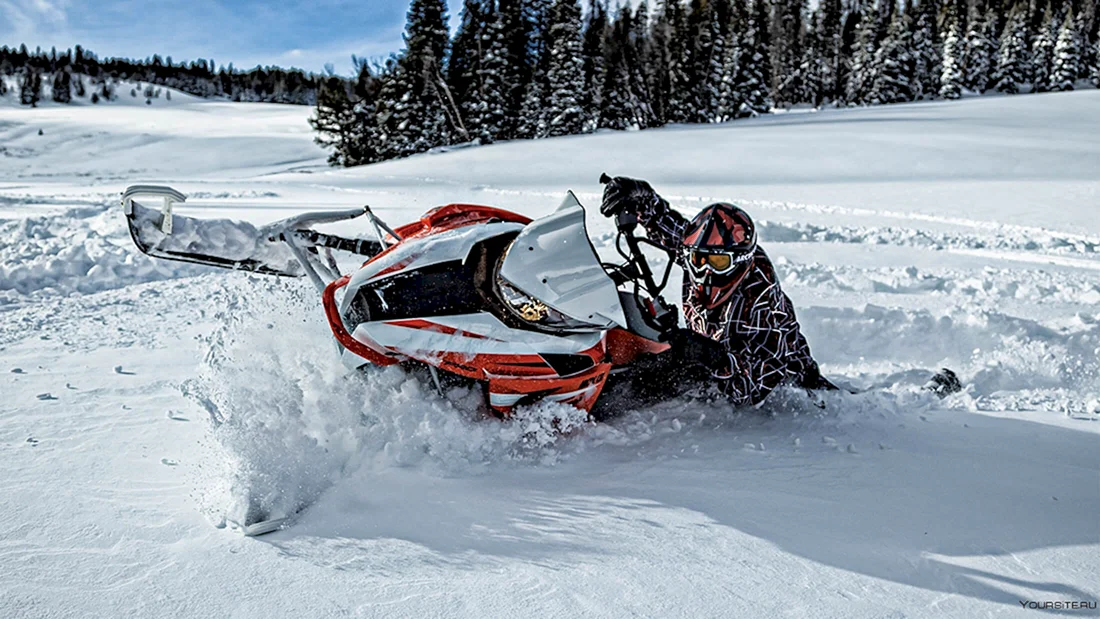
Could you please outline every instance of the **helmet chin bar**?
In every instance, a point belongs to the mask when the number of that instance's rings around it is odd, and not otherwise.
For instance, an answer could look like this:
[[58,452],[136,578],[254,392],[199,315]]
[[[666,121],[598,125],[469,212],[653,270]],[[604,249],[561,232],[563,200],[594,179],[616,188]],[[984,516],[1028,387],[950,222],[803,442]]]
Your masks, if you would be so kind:
[[742,282],[755,262],[751,260],[747,264],[742,263],[743,268],[733,272],[734,276],[730,277],[728,281],[714,281],[725,279],[728,274],[717,274],[706,269],[701,276],[692,267],[687,269],[689,278],[694,288],[694,296],[708,310],[714,309],[729,300],[733,292]]

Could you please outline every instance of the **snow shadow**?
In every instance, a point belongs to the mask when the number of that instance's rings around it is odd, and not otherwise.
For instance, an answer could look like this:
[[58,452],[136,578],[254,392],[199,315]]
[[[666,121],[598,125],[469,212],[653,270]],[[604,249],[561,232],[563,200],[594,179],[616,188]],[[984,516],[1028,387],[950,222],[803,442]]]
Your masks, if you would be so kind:
[[[1043,572],[1051,553],[1076,552],[1100,539],[1100,488],[1096,483],[1100,462],[1096,434],[1037,423],[944,410],[888,411],[854,395],[829,403],[848,402],[859,415],[824,416],[725,416],[706,408],[639,413],[619,422],[625,436],[629,424],[649,424],[653,431],[646,442],[577,436],[584,446],[553,467],[500,466],[475,474],[446,477],[409,467],[364,471],[339,482],[291,528],[261,539],[288,557],[342,570],[360,570],[397,577],[437,570],[549,569],[559,571],[623,570],[645,580],[677,565],[696,565],[695,574],[675,576],[704,595],[718,587],[744,588],[746,578],[791,573],[784,585],[814,600],[822,577],[834,579],[828,586],[849,587],[843,574],[854,573],[934,592],[1014,606],[1021,600],[1065,599],[1094,601],[1100,592]],[[802,582],[806,559],[841,571],[810,570]]]

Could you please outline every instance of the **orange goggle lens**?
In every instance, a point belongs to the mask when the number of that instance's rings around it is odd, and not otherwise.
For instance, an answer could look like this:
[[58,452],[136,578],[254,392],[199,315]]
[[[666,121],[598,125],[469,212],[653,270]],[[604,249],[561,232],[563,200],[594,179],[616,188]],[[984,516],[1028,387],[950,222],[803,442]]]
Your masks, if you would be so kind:
[[708,253],[693,251],[689,253],[689,261],[692,267],[697,270],[702,270],[707,268],[717,273],[723,273],[731,269],[733,265],[733,260],[731,255],[727,253]]

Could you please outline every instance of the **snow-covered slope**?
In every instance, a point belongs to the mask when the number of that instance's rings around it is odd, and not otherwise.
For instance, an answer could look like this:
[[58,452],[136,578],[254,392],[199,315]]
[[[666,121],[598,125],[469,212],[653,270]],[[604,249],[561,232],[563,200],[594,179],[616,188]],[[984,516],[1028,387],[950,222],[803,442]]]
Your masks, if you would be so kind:
[[[1100,592],[1100,217],[1100,91],[775,116],[716,127],[689,127],[494,145],[346,170],[327,169],[300,107],[184,101],[165,106],[0,107],[0,602],[0,616],[745,616],[749,617],[1032,616],[1020,601],[1096,601]],[[688,214],[715,198],[738,201],[756,217],[814,351],[831,379],[869,392],[827,398],[822,411],[797,393],[776,393],[760,411],[684,402],[631,411],[606,426],[584,426],[564,439],[547,430],[546,418],[563,411],[536,408],[510,424],[474,419],[468,393],[437,396],[427,384],[396,369],[349,376],[336,359],[312,291],[304,284],[151,261],[131,248],[116,201],[122,188],[136,182],[167,182],[191,195],[183,211],[270,221],[307,207],[368,204],[397,224],[443,202],[483,202],[536,215],[551,210],[568,187],[595,203],[600,172],[644,176]],[[292,528],[253,540],[231,530],[252,504],[277,513],[310,503]],[[956,368],[968,389],[941,402],[920,390],[930,368]],[[605,249],[613,228],[594,218],[589,231]]]

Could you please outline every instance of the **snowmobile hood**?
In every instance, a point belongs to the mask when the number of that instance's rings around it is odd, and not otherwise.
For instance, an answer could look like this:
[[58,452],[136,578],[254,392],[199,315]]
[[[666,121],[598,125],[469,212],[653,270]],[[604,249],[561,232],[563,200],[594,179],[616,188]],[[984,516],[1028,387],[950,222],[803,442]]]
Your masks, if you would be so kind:
[[524,293],[540,300],[559,312],[573,319],[601,328],[626,327],[627,323],[616,285],[606,273],[587,235],[584,208],[570,191],[560,208],[553,213],[529,223],[516,238],[504,259],[499,272],[500,277]]
[[353,275],[348,285],[340,310],[345,313],[349,304],[359,289],[369,282],[402,273],[412,271],[436,264],[454,261],[465,261],[474,245],[488,238],[517,231],[523,228],[522,224],[511,222],[495,222],[478,225],[468,225],[418,238],[405,240],[387,253],[367,263]]

